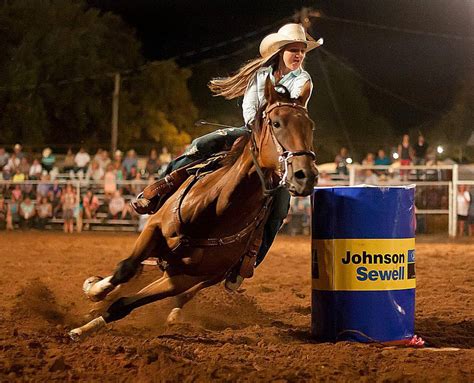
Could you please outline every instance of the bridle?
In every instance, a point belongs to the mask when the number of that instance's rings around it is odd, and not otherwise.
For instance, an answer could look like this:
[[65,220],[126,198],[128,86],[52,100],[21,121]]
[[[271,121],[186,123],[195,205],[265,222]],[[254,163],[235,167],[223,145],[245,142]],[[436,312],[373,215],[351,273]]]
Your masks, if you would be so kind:
[[268,107],[262,114],[263,126],[260,132],[263,132],[265,128],[268,128],[273,142],[279,155],[279,162],[280,166],[277,172],[280,178],[278,185],[274,188],[267,188],[263,172],[257,160],[257,156],[260,146],[257,145],[254,133],[252,133],[252,143],[250,149],[252,155],[252,159],[262,184],[264,195],[272,195],[280,188],[289,186],[288,177],[289,169],[292,164],[292,158],[302,156],[309,156],[314,161],[316,157],[315,153],[310,150],[304,150],[292,151],[286,150],[276,137],[273,130],[272,121],[269,116],[270,112],[279,107],[289,107],[297,109],[303,112],[305,116],[309,119],[308,112],[305,107],[296,103],[284,102],[278,102]]

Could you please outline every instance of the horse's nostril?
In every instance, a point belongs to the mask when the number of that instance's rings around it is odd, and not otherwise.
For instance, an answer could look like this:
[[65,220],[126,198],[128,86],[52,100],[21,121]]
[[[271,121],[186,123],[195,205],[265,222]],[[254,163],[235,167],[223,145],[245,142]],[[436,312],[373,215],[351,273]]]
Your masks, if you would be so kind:
[[297,170],[299,171],[295,172],[295,178],[299,179],[303,179],[306,178],[305,172],[302,170]]

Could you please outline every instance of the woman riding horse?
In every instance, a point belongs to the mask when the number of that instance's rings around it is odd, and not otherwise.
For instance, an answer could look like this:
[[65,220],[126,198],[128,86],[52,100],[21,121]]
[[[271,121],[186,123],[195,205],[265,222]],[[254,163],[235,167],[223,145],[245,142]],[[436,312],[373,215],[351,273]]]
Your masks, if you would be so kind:
[[[209,85],[212,92],[227,99],[232,99],[244,95],[242,106],[245,125],[251,128],[258,110],[266,102],[264,94],[266,77],[270,77],[273,84],[281,86],[289,91],[291,98],[297,99],[305,85],[309,84],[311,95],[313,84],[310,76],[302,67],[307,52],[323,44],[322,38],[316,41],[306,34],[304,28],[299,24],[286,24],[275,33],[270,34],[263,39],[260,45],[260,51],[261,57],[253,60],[245,65],[235,74],[227,78],[220,78],[212,80]],[[166,171],[166,175],[195,161],[230,148],[236,139],[249,132],[245,127],[219,130],[194,140],[184,155],[171,162]],[[270,247],[277,233],[288,213],[290,196],[286,189],[281,188],[275,194],[271,212],[266,222],[262,238],[257,238],[249,250],[256,266],[262,262]],[[148,214],[156,212],[159,195],[150,200],[141,195],[131,205],[140,214]],[[235,290],[241,285],[243,278],[238,269],[226,278],[226,289]],[[159,179],[158,185],[164,181]]]

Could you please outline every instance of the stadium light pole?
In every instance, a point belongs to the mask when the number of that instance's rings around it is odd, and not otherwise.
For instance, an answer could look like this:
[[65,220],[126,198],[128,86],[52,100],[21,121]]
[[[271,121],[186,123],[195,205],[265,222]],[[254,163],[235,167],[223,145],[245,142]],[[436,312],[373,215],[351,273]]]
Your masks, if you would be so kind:
[[118,121],[119,103],[120,87],[121,77],[119,72],[114,73],[114,87],[112,105],[112,119],[111,142],[111,153],[115,153],[117,149],[118,135]]

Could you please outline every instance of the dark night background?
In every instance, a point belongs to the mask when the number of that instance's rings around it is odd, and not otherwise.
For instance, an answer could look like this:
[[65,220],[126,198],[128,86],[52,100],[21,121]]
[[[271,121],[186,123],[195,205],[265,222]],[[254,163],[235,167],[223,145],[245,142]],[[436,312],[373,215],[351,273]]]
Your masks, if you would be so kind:
[[[437,0],[364,0],[352,1],[330,0],[326,1],[278,0],[272,2],[242,0],[238,1],[134,0],[89,0],[90,4],[101,9],[118,13],[137,30],[146,57],[152,60],[169,58],[237,37],[292,16],[304,6],[322,11],[324,15],[407,29],[460,36],[472,36],[473,4],[470,0],[441,1]],[[344,59],[366,78],[378,85],[406,98],[419,106],[438,112],[448,108],[455,92],[467,71],[472,69],[473,40],[466,39],[460,40],[436,36],[418,35],[342,23],[336,21],[312,18],[311,32],[316,36],[324,36],[326,49]],[[399,133],[434,116],[424,112],[366,86],[366,90],[373,107],[391,119]],[[228,46],[178,61],[182,65],[196,64],[200,60],[238,50],[247,42],[240,41]],[[235,60],[222,64],[222,74],[237,68],[241,61]],[[249,59],[258,54],[257,43],[242,56]],[[249,42],[258,42],[269,31],[265,31]],[[204,97],[208,90],[204,86],[201,92]],[[307,70],[311,73],[313,68],[307,65]],[[315,78],[316,83],[322,80]]]

